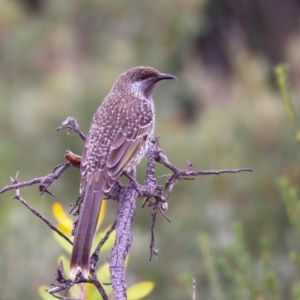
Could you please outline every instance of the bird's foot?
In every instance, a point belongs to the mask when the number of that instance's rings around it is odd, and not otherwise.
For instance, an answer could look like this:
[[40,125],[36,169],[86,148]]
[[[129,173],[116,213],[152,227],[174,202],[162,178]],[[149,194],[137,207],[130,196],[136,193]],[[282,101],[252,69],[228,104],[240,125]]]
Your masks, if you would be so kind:
[[136,178],[136,174],[133,170],[130,175],[127,171],[124,171],[123,173],[131,182],[131,183],[137,191],[140,197],[144,196],[143,195],[143,192],[141,191],[140,184],[137,182]]

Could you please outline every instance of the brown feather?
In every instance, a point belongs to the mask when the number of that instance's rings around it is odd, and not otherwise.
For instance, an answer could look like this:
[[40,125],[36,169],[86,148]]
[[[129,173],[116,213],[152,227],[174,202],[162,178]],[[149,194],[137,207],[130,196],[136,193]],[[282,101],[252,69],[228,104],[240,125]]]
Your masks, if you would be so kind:
[[98,218],[100,212],[103,194],[102,186],[103,186],[103,179],[96,181],[91,180],[91,183],[87,184],[82,204],[80,210],[80,217],[76,226],[75,232],[74,245],[72,251],[71,258],[70,271],[72,276],[76,274],[79,269],[85,278],[88,275],[90,266],[90,254],[93,241],[97,224]]
[[131,170],[138,164],[146,152],[154,130],[154,107],[151,93],[155,85],[159,80],[166,79],[172,79],[174,76],[163,74],[152,68],[148,67],[137,67],[129,70],[120,76],[113,87],[96,112],[93,117],[82,154],[81,167],[81,177],[80,190],[85,192],[76,230],[71,260],[71,273],[73,274],[80,270],[82,271],[84,278],[88,276],[90,264],[90,253],[104,191],[108,193],[116,181],[121,176],[123,171]]

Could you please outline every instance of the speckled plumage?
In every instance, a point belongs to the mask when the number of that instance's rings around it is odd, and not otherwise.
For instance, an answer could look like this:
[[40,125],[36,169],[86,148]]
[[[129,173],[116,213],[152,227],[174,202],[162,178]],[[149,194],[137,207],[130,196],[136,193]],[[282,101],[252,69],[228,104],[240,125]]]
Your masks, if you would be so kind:
[[104,192],[108,192],[121,175],[123,171],[128,171],[136,167],[146,153],[153,134],[155,117],[154,106],[151,93],[156,83],[161,80],[166,79],[174,79],[174,76],[167,74],[163,74],[150,67],[137,67],[129,70],[120,76],[113,87],[96,112],[91,123],[89,132],[87,136],[82,156],[81,167],[81,177],[80,191],[85,193],[77,226],[76,225],[74,244],[71,259],[71,274],[75,274],[79,269],[86,278],[89,272],[89,259],[91,247],[95,232],[98,217],[101,207],[101,202]]

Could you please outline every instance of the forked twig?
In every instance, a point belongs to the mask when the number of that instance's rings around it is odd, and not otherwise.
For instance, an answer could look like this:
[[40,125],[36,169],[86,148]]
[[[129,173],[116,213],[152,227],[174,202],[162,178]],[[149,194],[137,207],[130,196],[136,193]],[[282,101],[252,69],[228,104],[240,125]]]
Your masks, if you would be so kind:
[[[147,168],[145,180],[143,185],[139,185],[135,179],[134,173],[128,176],[132,184],[123,185],[118,181],[107,196],[110,199],[115,199],[119,201],[119,208],[117,217],[115,221],[104,237],[100,242],[92,255],[90,272],[92,276],[88,279],[84,278],[79,272],[74,280],[66,279],[62,262],[57,269],[56,280],[59,284],[53,284],[51,289],[48,292],[57,298],[67,300],[67,293],[74,285],[84,283],[92,283],[97,289],[104,300],[109,299],[104,290],[96,275],[95,268],[98,260],[98,256],[100,249],[108,238],[112,231],[116,229],[116,240],[109,261],[110,271],[115,300],[126,299],[126,282],[125,259],[130,248],[132,240],[131,231],[131,227],[134,217],[136,209],[136,200],[139,196],[145,198],[143,206],[151,207],[151,228],[150,251],[150,261],[154,254],[157,258],[158,250],[154,248],[155,244],[155,236],[154,232],[157,212],[161,212],[164,217],[170,222],[170,218],[166,214],[168,207],[168,202],[172,189],[179,180],[193,180],[196,176],[205,175],[218,175],[227,173],[250,172],[254,171],[247,168],[235,169],[213,170],[195,170],[193,165],[188,161],[186,162],[187,170],[182,170],[171,164],[166,156],[160,147],[158,137],[150,145],[147,155]],[[50,222],[42,215],[30,206],[20,195],[20,189],[24,187],[39,184],[39,188],[40,194],[47,193],[54,196],[48,189],[52,183],[60,177],[66,169],[72,166],[78,169],[82,158],[68,150],[65,154],[66,162],[56,167],[53,172],[45,176],[22,182],[17,182],[18,172],[15,178],[11,178],[12,184],[1,189],[0,194],[13,189],[16,189],[16,195],[12,197],[18,200],[52,229],[65,239],[71,244],[73,243]],[[69,116],[56,130],[69,129],[68,133],[75,131],[84,142],[85,136],[81,131],[75,118]],[[164,187],[158,184],[155,177],[155,167],[156,163],[160,163],[170,170],[171,174],[160,176],[166,179]],[[193,300],[195,300],[196,294],[196,282],[193,277]],[[74,207],[79,207],[79,202]]]

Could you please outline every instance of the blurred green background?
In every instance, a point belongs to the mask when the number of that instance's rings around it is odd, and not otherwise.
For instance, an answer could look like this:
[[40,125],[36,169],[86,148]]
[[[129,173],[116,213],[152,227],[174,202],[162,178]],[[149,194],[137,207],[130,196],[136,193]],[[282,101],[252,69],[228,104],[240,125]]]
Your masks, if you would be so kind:
[[[155,284],[155,290],[146,299],[191,299],[192,287],[191,278],[196,277],[198,299],[297,299],[297,284],[300,278],[297,268],[289,258],[289,252],[299,250],[299,242],[288,219],[278,184],[279,177],[285,175],[293,186],[299,185],[299,149],[293,137],[293,130],[288,121],[274,75],[274,66],[283,61],[289,64],[289,78],[296,111],[299,111],[300,69],[299,1],[246,0],[242,1],[220,0],[155,0],[104,1],[100,0],[1,0],[0,5],[0,188],[11,183],[8,178],[20,170],[19,181],[27,180],[47,174],[62,161],[66,148],[80,155],[84,143],[75,135],[54,131],[66,117],[73,115],[86,133],[93,114],[119,75],[132,66],[148,65],[176,76],[179,80],[160,84],[154,94],[156,109],[156,135],[160,136],[164,152],[175,165],[184,169],[187,158],[198,169],[253,168],[256,172],[199,177],[194,181],[178,182],[170,198],[168,215],[172,221],[171,225],[159,215],[156,227],[156,248],[160,248],[159,259],[149,263],[150,209],[142,209],[140,200],[133,228],[133,242],[128,270],[128,284],[151,279]],[[0,195],[0,299],[40,299],[37,286],[53,282],[57,264],[57,258],[63,251],[56,243],[49,229],[16,200],[9,200],[13,192]],[[40,197],[36,186],[22,189],[22,196],[47,218],[54,221],[51,208],[54,201],[60,201],[67,210],[78,197],[79,171],[71,168],[50,189],[57,197]],[[275,296],[266,290],[259,280],[264,277],[261,261],[263,240],[268,244],[268,270],[276,280]],[[242,254],[237,253],[238,258],[247,252],[247,270],[240,272],[227,254],[242,236]],[[227,273],[234,272],[242,278],[249,270],[252,280],[262,291],[255,294],[238,284],[239,279],[234,280]],[[115,203],[109,203],[107,226],[115,219],[117,207]],[[138,178],[141,183],[145,172],[145,161],[138,167]],[[214,269],[210,266],[205,247],[209,236],[209,251]],[[160,166],[157,170],[158,176],[169,172]]]

